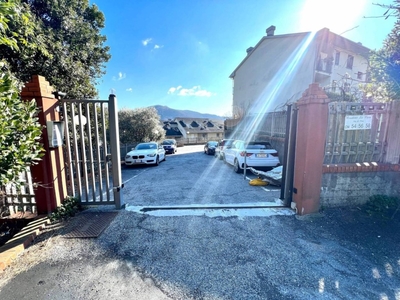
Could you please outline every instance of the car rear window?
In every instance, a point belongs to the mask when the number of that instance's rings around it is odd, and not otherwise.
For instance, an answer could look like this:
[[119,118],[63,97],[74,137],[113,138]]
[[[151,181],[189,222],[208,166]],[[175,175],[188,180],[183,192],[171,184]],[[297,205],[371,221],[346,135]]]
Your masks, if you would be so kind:
[[271,145],[269,144],[271,143],[265,142],[252,142],[248,144],[247,145],[246,149],[272,149]]

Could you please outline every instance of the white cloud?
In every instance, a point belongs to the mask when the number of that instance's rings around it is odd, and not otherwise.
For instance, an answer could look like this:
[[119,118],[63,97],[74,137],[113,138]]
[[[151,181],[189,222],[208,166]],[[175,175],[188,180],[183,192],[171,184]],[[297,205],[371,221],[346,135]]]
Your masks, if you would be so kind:
[[176,88],[175,87],[171,87],[168,91],[167,93],[169,94],[173,94],[176,90]]
[[161,45],[156,44],[154,47],[154,49],[159,49],[164,47],[165,46]]
[[177,86],[179,87],[172,87],[168,90],[168,94],[175,94],[173,93],[178,92],[177,95],[180,96],[187,96],[206,97],[210,97],[216,94],[203,89],[202,90],[200,86],[195,86],[192,88],[188,89],[181,86]]
[[127,88],[126,91],[131,92],[132,92],[133,89],[131,88]]
[[142,40],[142,44],[145,46],[147,46],[152,40],[152,38],[148,38],[144,40]]
[[114,75],[112,79],[115,81],[124,79],[126,78],[126,74],[121,72],[119,72],[118,75],[118,77],[115,76]]

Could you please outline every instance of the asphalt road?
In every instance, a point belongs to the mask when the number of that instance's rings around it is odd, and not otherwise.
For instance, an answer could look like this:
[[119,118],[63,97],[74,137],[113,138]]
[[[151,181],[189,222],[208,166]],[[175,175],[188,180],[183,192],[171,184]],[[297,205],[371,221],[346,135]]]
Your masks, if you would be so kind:
[[[221,213],[210,218],[205,211],[200,215],[154,215],[140,211],[122,210],[98,239],[66,239],[62,237],[63,229],[43,235],[20,257],[15,266],[6,273],[8,279],[0,279],[0,299],[248,299],[400,299],[400,285],[399,218],[387,220],[371,217],[356,208],[327,210],[320,214],[306,217],[298,217],[292,214],[273,213],[262,216],[240,215],[241,209],[236,209],[237,214],[224,214],[225,209],[214,209]],[[265,190],[260,187],[249,187],[247,181],[222,162],[198,152],[183,154],[181,147],[177,155],[169,155],[166,162],[157,167],[123,169],[123,177],[126,184],[124,196],[128,208],[158,206],[228,204],[241,204],[251,202],[274,201],[276,191]]]

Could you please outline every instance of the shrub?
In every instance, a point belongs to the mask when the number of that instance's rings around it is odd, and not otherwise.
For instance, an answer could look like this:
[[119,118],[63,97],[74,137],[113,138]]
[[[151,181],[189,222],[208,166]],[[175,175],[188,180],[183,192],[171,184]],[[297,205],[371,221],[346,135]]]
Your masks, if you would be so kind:
[[400,203],[400,199],[397,197],[390,196],[384,195],[374,195],[369,198],[369,200],[365,205],[365,209],[368,214],[380,216],[386,218],[391,217],[392,218],[399,208]]
[[63,220],[68,219],[68,218],[73,216],[82,209],[77,198],[73,197],[67,197],[62,204],[62,205],[52,212],[49,218],[52,223]]

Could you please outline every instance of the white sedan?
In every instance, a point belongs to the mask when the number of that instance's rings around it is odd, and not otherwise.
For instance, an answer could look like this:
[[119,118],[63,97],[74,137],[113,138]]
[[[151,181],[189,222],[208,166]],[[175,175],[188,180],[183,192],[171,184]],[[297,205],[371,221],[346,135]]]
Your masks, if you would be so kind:
[[226,163],[233,165],[235,173],[239,173],[242,172],[246,163],[246,168],[252,167],[255,168],[275,167],[280,165],[278,154],[276,150],[272,149],[271,145],[267,142],[247,142],[240,140],[235,140],[231,145],[227,146],[224,152],[224,159]]
[[147,143],[141,143],[136,146],[132,151],[128,152],[125,158],[125,165],[129,166],[136,165],[150,164],[153,165],[159,165],[160,162],[165,160],[166,155],[163,146],[155,142],[149,142]]

